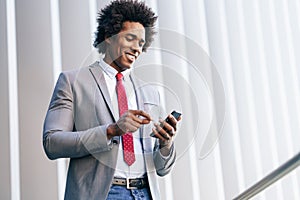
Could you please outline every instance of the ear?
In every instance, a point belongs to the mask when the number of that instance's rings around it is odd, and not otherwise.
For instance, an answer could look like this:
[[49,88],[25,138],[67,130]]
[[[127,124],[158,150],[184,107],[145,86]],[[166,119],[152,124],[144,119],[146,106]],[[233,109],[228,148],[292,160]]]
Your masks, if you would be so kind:
[[107,44],[111,44],[112,40],[112,38],[107,36],[105,36],[105,41]]

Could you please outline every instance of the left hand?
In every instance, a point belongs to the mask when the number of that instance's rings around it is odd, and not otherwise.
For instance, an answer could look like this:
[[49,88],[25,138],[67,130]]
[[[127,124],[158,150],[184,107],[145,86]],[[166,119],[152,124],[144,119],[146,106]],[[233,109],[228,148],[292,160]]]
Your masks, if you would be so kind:
[[154,124],[155,126],[152,130],[154,135],[159,139],[160,146],[163,147],[167,146],[170,147],[172,143],[173,138],[176,133],[177,128],[177,124],[181,119],[181,115],[177,121],[171,114],[167,116],[169,120],[168,123],[164,120],[160,119],[160,124],[156,123]]

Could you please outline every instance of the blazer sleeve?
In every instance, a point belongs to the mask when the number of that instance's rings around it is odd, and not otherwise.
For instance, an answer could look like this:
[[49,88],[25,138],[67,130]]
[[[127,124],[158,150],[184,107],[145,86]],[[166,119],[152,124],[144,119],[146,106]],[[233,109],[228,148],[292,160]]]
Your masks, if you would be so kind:
[[72,76],[66,73],[61,73],[55,87],[51,101],[45,118],[43,132],[43,147],[49,159],[66,158],[77,158],[100,152],[112,150],[112,145],[107,140],[106,131],[107,125],[102,125],[82,131],[76,131],[74,128],[74,113],[72,83],[71,85],[72,80],[70,80]]
[[[176,152],[174,142],[172,142],[172,144],[169,155],[167,156],[163,156],[161,153],[160,148],[159,141],[160,140],[156,139],[154,147],[153,154],[154,164],[156,169],[156,173],[160,176],[164,176],[168,174],[171,170],[175,162],[176,158]],[[160,97],[159,93],[157,90],[158,96],[159,98]],[[161,103],[160,98],[159,99],[159,104]],[[162,114],[161,112],[160,116]],[[165,148],[167,147],[162,147]]]
[[172,145],[170,150],[170,154],[167,156],[163,156],[160,151],[159,147],[158,140],[157,140],[154,151],[153,155],[156,172],[159,176],[164,176],[168,174],[171,170],[175,162],[176,158],[176,154],[174,142]]

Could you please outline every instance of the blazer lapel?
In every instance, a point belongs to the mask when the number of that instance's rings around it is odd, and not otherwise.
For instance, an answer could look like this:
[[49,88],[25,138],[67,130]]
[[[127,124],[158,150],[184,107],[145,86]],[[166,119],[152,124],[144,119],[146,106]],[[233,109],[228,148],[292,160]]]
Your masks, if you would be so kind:
[[96,62],[90,66],[90,71],[92,74],[104,99],[108,108],[110,112],[113,117],[114,121],[116,121],[116,118],[113,113],[110,96],[108,90],[105,79],[103,72],[98,62]]
[[141,88],[141,86],[139,82],[134,76],[134,75],[131,74],[129,75],[131,80],[132,81],[135,93],[136,94],[137,106],[139,110],[144,110],[144,96],[142,92],[143,92]]

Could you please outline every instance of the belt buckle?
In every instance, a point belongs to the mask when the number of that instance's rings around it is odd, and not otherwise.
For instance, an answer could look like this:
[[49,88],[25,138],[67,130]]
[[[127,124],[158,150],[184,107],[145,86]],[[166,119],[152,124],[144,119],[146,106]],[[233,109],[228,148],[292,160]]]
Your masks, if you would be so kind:
[[130,180],[129,182],[130,178],[126,178],[126,188],[129,189],[138,189],[138,187],[131,187],[130,184]]

